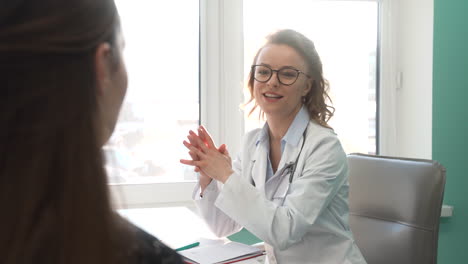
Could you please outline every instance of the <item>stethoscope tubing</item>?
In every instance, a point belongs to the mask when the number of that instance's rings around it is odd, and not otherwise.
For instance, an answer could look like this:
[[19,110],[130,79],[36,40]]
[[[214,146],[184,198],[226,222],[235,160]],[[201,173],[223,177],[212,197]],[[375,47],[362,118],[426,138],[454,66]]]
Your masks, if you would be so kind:
[[303,140],[301,148],[295,161],[292,165],[291,173],[289,179],[289,184],[291,184],[294,176],[294,174],[296,170],[298,161],[302,152],[303,148],[305,144],[306,138],[307,127],[308,128],[307,126],[303,133]]

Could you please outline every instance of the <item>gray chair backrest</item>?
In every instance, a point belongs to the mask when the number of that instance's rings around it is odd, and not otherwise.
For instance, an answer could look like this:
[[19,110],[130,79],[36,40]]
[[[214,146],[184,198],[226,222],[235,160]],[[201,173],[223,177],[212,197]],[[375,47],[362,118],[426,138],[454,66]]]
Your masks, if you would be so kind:
[[438,231],[445,183],[445,168],[437,162],[432,160],[412,159],[356,154],[348,154],[350,190],[349,198],[350,208],[350,225],[357,244],[369,264],[435,264],[437,260]]

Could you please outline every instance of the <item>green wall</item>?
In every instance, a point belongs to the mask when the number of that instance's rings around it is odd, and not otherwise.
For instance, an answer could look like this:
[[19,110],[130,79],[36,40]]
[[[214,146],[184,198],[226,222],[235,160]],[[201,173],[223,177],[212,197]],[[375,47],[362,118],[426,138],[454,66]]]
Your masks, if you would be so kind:
[[447,168],[447,179],[444,203],[454,206],[454,213],[453,217],[441,220],[438,259],[438,264],[468,263],[468,105],[468,0],[434,0],[434,13],[433,92],[433,135],[432,139],[433,159],[438,160]]

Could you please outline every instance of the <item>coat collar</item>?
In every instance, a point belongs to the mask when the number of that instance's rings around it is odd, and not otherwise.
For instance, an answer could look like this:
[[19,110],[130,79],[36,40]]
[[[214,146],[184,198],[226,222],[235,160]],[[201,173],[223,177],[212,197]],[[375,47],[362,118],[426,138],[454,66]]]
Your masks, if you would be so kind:
[[[285,165],[295,161],[302,145],[304,131],[305,131],[309,123],[310,118],[307,110],[303,105],[291,124],[282,140],[282,153],[280,162],[278,168],[278,172],[284,169]],[[263,188],[265,182],[269,148],[269,142],[268,123],[266,123],[260,131],[253,147],[253,149],[251,173],[252,178],[258,188]]]

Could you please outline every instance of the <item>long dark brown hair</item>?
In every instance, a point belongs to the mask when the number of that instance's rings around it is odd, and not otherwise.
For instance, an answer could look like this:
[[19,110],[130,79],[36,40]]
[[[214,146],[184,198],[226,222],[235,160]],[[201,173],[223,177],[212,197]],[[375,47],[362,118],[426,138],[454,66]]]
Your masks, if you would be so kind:
[[107,186],[107,179],[95,120],[97,111],[94,59],[95,50],[100,43],[107,42],[114,47],[119,21],[117,11],[113,0],[2,0],[0,11],[0,206],[2,212],[0,219],[0,263],[7,264],[30,263],[78,263],[82,264],[115,263],[128,247],[126,243],[131,243],[131,233],[126,234],[117,230],[127,230],[112,211]]
[[[333,115],[335,108],[327,104],[327,100],[331,105],[331,100],[328,94],[329,85],[328,82],[323,75],[322,63],[317,51],[313,42],[302,34],[296,31],[289,29],[283,29],[267,36],[265,45],[257,51],[252,64],[256,64],[257,59],[261,50],[267,45],[271,44],[286,45],[297,51],[307,64],[307,74],[313,79],[313,83],[311,89],[303,98],[303,102],[307,109],[312,120],[325,127],[329,127],[328,122]],[[252,114],[258,106],[254,97],[254,80],[252,70],[251,70],[248,78],[248,88],[251,96],[247,104],[252,102],[255,104],[249,114]],[[262,111],[259,115],[263,116]]]

